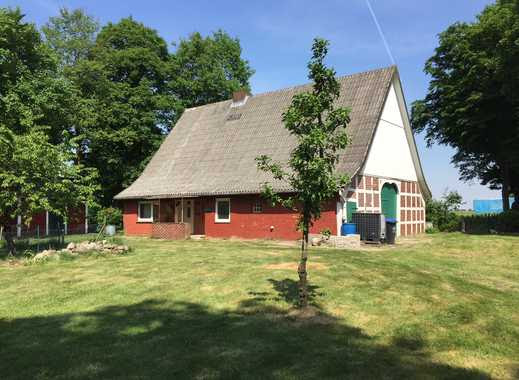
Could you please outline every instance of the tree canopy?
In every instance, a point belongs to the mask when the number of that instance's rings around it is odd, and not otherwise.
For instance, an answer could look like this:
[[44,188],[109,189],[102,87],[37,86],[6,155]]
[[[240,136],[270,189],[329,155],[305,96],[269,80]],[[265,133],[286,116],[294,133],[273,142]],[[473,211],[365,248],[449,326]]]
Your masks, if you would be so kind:
[[14,254],[15,248],[10,234],[11,223],[19,215],[24,222],[29,222],[34,214],[46,210],[67,218],[67,209],[85,203],[93,203],[98,186],[96,184],[96,171],[72,163],[73,147],[71,143],[58,145],[50,143],[46,134],[41,131],[31,131],[25,134],[18,135],[4,127],[0,127],[0,224],[4,229],[9,251]]
[[425,131],[428,144],[436,143],[448,145],[457,150],[452,160],[460,170],[462,180],[478,179],[482,184],[502,189],[504,210],[508,209],[508,195],[510,191],[519,196],[519,186],[517,178],[519,174],[519,96],[517,90],[519,84],[519,0],[501,0],[489,6],[471,23],[455,23],[439,35],[439,44],[434,54],[426,63],[424,71],[432,77],[425,99],[414,102],[412,106],[412,124],[415,131],[420,132]]
[[62,66],[72,66],[82,59],[87,59],[95,41],[95,37],[99,29],[99,23],[80,9],[70,10],[64,7],[60,9],[59,16],[50,17],[49,21],[42,27],[42,31],[48,44],[57,55]]
[[290,106],[283,116],[285,127],[297,138],[298,144],[291,153],[289,163],[279,163],[264,155],[257,158],[259,169],[272,173],[274,179],[286,181],[296,192],[288,196],[275,193],[269,182],[264,185],[263,194],[272,201],[294,209],[299,212],[298,226],[303,236],[301,260],[298,270],[299,276],[300,306],[307,307],[308,299],[306,280],[306,267],[309,229],[315,220],[320,218],[324,203],[336,198],[339,192],[348,182],[347,176],[334,173],[339,150],[346,148],[349,141],[346,132],[346,128],[350,120],[350,109],[334,107],[334,103],[340,95],[340,85],[335,76],[335,71],[324,64],[328,49],[328,41],[317,38],[313,42],[311,59],[308,64],[309,78],[313,83],[313,90],[295,95]]
[[57,62],[52,52],[42,40],[39,33],[33,24],[24,22],[23,17],[19,9],[0,8],[0,124],[16,133],[25,133],[33,129],[46,130],[51,142],[58,143],[62,142],[64,132],[69,130],[75,94],[72,84],[56,72]]
[[254,72],[247,61],[241,58],[242,51],[239,40],[232,37],[220,30],[205,38],[199,33],[194,33],[188,38],[180,41],[175,52],[172,57],[172,76],[171,89],[185,108],[202,105],[231,98],[234,91],[242,89],[250,91],[249,80]]

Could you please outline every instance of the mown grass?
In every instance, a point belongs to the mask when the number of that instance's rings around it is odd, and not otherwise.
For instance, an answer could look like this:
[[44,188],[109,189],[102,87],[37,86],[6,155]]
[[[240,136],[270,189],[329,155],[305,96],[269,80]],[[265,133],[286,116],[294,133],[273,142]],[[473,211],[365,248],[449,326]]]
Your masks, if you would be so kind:
[[293,311],[297,296],[297,275],[292,268],[298,254],[297,248],[270,242],[218,241],[193,241],[171,242],[146,239],[125,239],[134,251],[124,256],[98,258],[90,257],[23,266],[0,262],[0,379],[91,378],[205,378],[209,379],[256,378],[297,379],[301,378],[470,379],[513,379],[519,376],[519,237],[436,234],[393,248],[354,252],[322,248],[312,248],[310,273],[313,313],[302,314]]

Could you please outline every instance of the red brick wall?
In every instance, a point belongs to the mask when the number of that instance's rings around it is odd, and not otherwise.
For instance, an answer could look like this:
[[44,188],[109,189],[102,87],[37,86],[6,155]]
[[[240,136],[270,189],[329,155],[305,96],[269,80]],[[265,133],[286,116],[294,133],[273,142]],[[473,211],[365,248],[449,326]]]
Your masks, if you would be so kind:
[[[292,240],[299,239],[302,235],[295,229],[298,217],[297,213],[279,206],[272,207],[258,195],[240,195],[236,196],[203,197],[197,199],[199,203],[199,214],[195,213],[195,233],[204,234],[209,237],[235,237],[251,239],[285,239]],[[152,223],[137,223],[137,201],[124,201],[123,221],[125,234],[130,235],[152,235]],[[336,200],[327,203],[321,216],[311,229],[311,233],[318,233],[328,227],[333,234],[337,234],[336,215]],[[231,223],[215,223],[215,198],[231,198]],[[257,201],[261,201],[263,209],[262,213],[252,213],[252,206]]]
[[418,234],[425,232],[425,202],[421,193],[418,183],[407,181],[402,181],[400,188],[400,202],[401,216],[399,221],[400,223],[400,232],[402,236],[406,236]]
[[151,236],[152,232],[152,223],[141,223],[136,221],[138,216],[137,211],[137,206],[138,202],[135,200],[129,200],[124,202],[123,213],[123,221],[124,231],[126,235],[132,235]]
[[[413,235],[423,233],[425,229],[425,204],[418,182],[406,181],[390,180],[397,185],[399,192],[399,210],[398,217],[399,231],[401,236]],[[357,175],[352,180],[347,195],[348,201],[357,202],[357,211],[362,212],[370,213],[373,212],[381,212],[380,205],[380,189],[387,180],[373,176],[363,175]]]

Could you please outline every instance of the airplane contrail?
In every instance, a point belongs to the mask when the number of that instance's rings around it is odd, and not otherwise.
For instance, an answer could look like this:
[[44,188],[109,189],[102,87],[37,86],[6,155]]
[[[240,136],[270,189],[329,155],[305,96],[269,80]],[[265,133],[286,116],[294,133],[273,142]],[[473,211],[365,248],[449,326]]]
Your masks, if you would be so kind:
[[371,14],[374,22],[378,30],[380,36],[382,40],[388,55],[393,65],[395,64],[395,60],[393,56],[382,29],[379,23],[372,7],[369,0],[366,0],[366,3]]

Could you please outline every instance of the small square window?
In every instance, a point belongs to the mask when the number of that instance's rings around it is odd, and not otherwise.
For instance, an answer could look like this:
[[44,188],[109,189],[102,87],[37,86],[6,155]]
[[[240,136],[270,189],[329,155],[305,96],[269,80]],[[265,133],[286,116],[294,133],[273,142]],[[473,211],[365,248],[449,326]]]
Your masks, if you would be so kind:
[[138,209],[138,222],[152,222],[153,220],[153,207],[151,202],[139,202]]
[[257,201],[253,203],[252,212],[255,213],[262,213],[263,211],[262,207],[262,203],[259,201]]
[[229,223],[231,215],[230,214],[230,199],[228,198],[218,198],[216,199],[215,216],[215,222],[224,223]]

